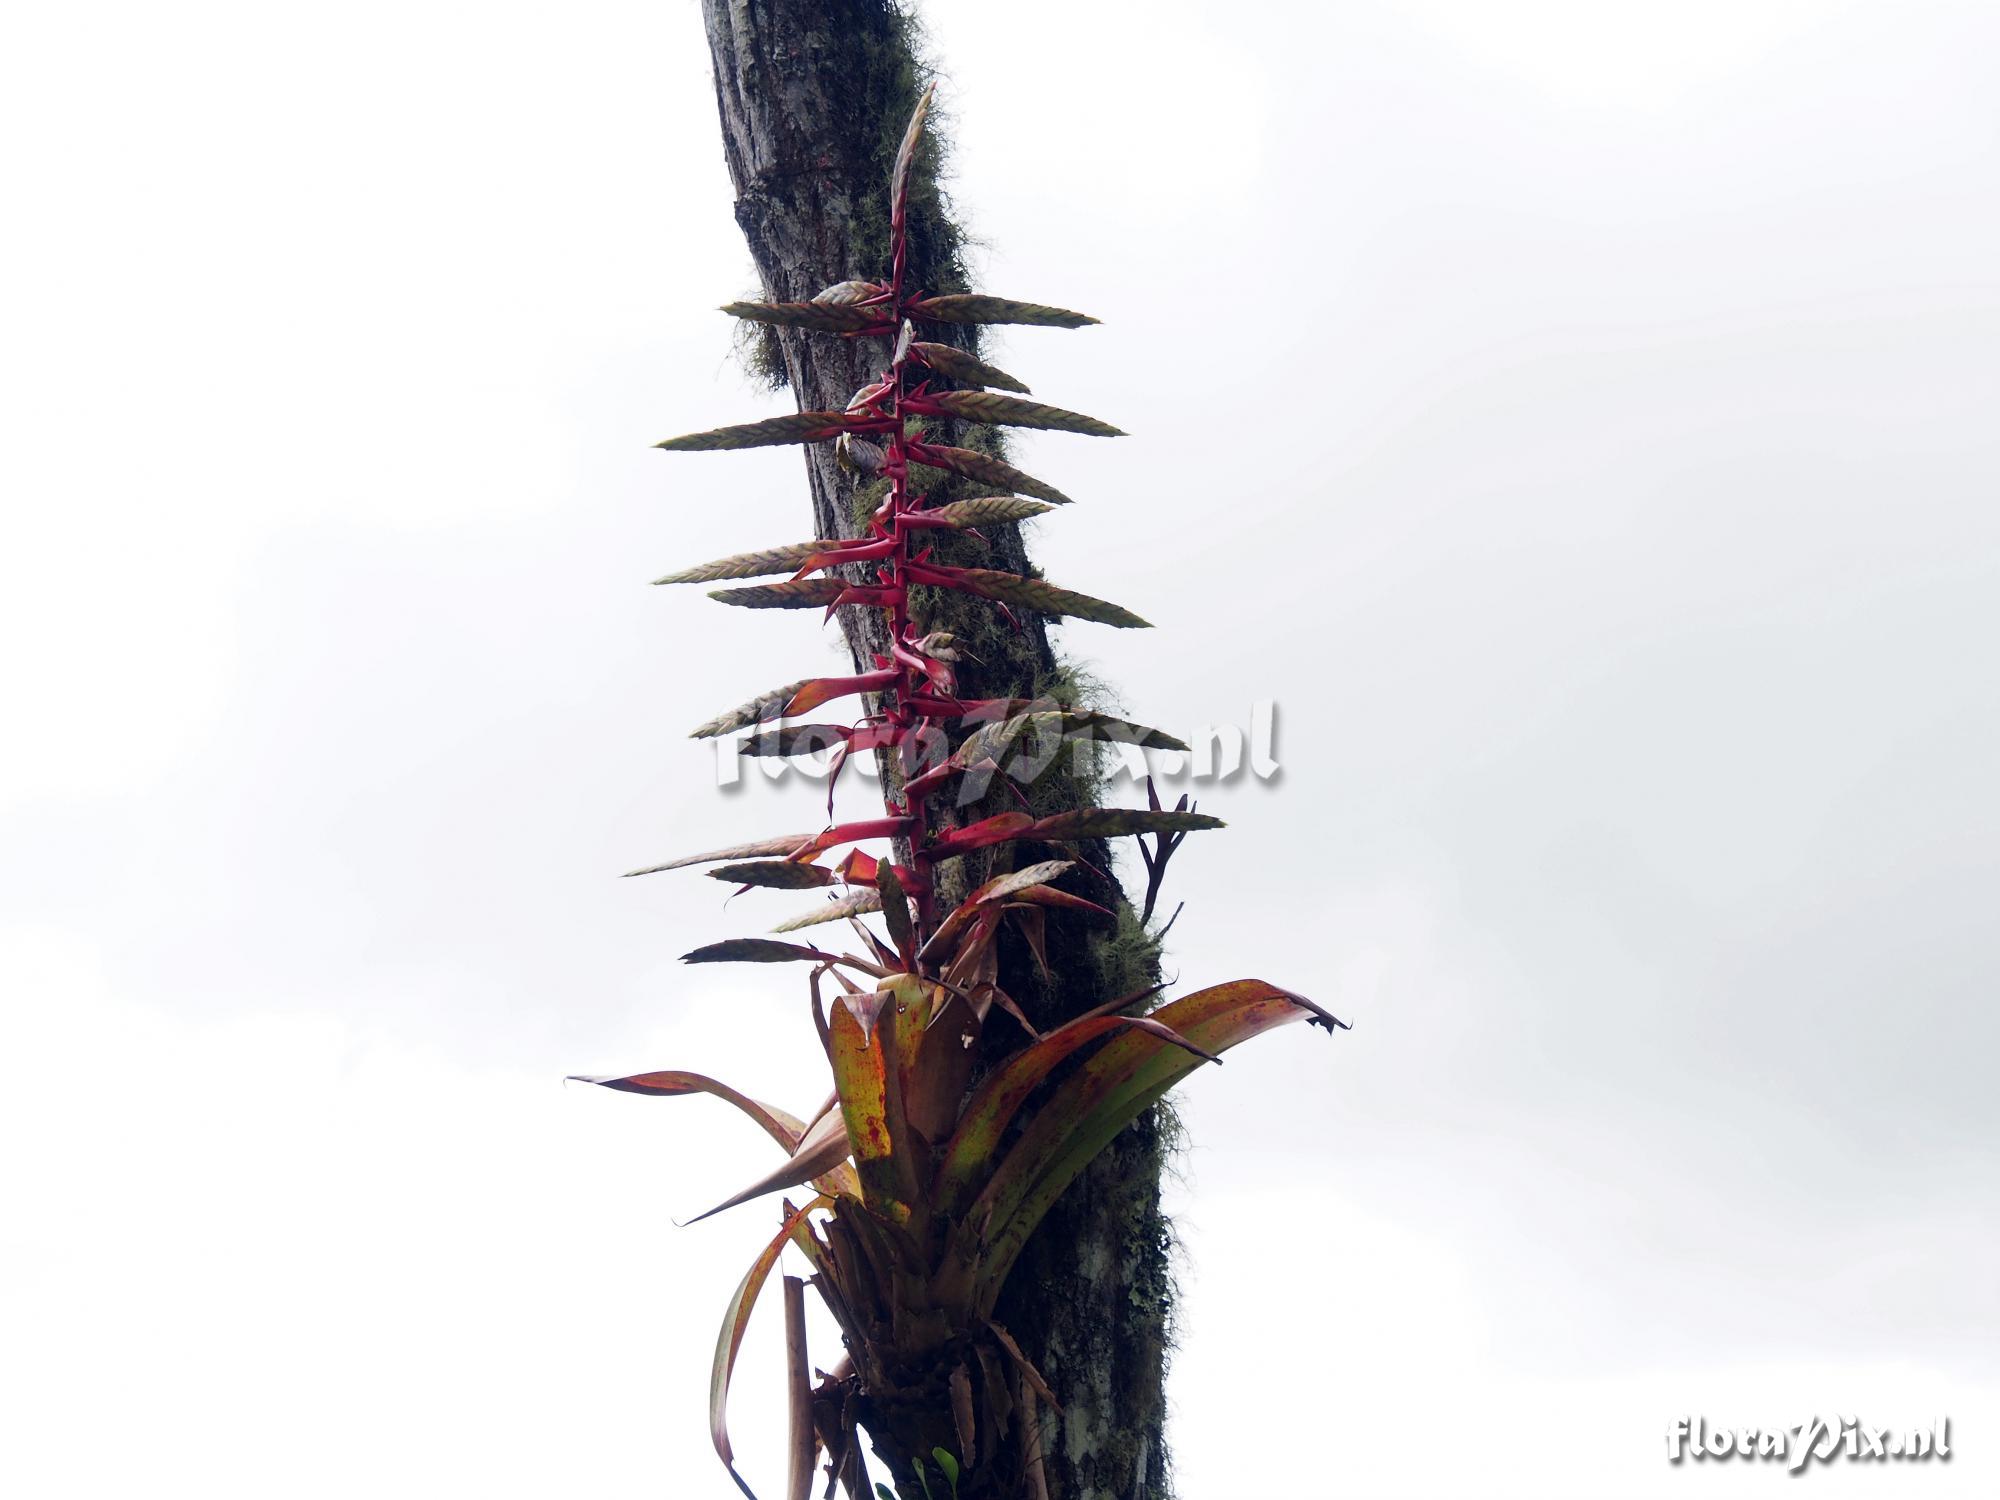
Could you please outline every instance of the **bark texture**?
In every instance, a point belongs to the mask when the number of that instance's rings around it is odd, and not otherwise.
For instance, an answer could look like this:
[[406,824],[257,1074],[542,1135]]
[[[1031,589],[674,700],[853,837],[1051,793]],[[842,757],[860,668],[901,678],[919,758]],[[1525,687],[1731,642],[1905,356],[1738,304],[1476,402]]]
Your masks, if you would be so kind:
[[[887,275],[889,251],[887,185],[897,140],[925,79],[906,14],[884,0],[703,0],[727,163],[737,195],[736,213],[769,300],[803,301],[834,281]],[[1124,1134],[1079,1180],[1040,1228],[1011,1278],[999,1315],[1065,1403],[1063,1414],[1041,1413],[1038,1440],[1049,1500],[1161,1500],[1167,1493],[1163,1384],[1171,1315],[1169,1231],[1158,1204],[1168,1124],[1152,1114]],[[1041,978],[1023,944],[1003,945],[1001,982],[1043,1026],[1154,982],[1158,954],[1112,883],[1089,894],[1123,913],[1115,933],[1103,924],[1050,921],[1050,981]],[[928,600],[927,622],[962,636],[974,658],[961,664],[961,693],[966,697],[1051,696],[1073,702],[1079,694],[1037,618],[1011,631],[987,605],[945,593]],[[841,340],[789,330],[761,330],[755,363],[792,390],[801,409],[838,410],[886,364],[888,351],[880,341]],[[960,236],[938,191],[936,148],[920,163],[910,213],[910,283],[934,291],[966,290]],[[805,451],[817,536],[850,538],[881,495],[838,467],[827,444]],[[1034,572],[1017,527],[994,527],[987,542],[952,535],[940,543],[940,561]],[[1089,804],[1091,772],[1088,766],[1045,775],[1025,791],[1037,812]],[[1014,1446],[981,1462],[977,1492],[1021,1495],[1026,1458]],[[841,610],[849,647],[862,667],[886,641],[879,611]],[[957,425],[942,441],[998,451],[992,430]],[[1062,288],[992,288],[982,290],[1062,302]],[[953,341],[976,350],[978,330],[958,330]],[[1109,850],[1084,851],[1097,869],[1109,869]],[[960,882],[984,878],[977,868],[961,871]],[[965,819],[999,806],[962,809]]]

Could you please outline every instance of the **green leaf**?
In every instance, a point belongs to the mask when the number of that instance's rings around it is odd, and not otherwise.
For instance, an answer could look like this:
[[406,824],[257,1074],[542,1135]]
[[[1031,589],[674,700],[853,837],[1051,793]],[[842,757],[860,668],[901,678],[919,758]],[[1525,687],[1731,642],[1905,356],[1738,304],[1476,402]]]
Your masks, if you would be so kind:
[[817,554],[833,547],[838,543],[804,542],[740,554],[681,570],[653,580],[656,585],[702,582],[751,577],[794,570]]
[[1149,622],[1116,604],[1059,587],[1042,580],[999,571],[976,568],[953,569],[954,577],[967,591],[1024,610],[1050,615],[1089,620],[1121,628],[1150,628]]
[[940,1446],[932,1448],[932,1457],[950,1485],[955,1500],[960,1469],[956,1458],[947,1450]]
[[1022,400],[1017,397],[982,391],[944,391],[932,393],[926,398],[956,417],[969,421],[1113,437],[1126,435],[1122,430],[1094,418],[1045,404]]
[[[1180,1044],[1163,1024],[1151,1017],[1115,1015],[1089,1015],[1063,1025],[1015,1054],[983,1079],[963,1108],[953,1134],[939,1157],[933,1189],[937,1211],[950,1216],[962,1215],[993,1172],[998,1148],[1021,1107],[1073,1054],[1087,1046],[1124,1031],[1142,1030],[1171,1046]],[[1192,1063],[1208,1060],[1198,1050],[1187,1053]]]
[[960,529],[1018,522],[1051,511],[1055,507],[1044,502],[1008,496],[986,496],[966,499],[931,508],[925,514],[945,521],[950,525]]
[[807,442],[836,436],[847,429],[849,419],[841,412],[806,411],[670,438],[654,445],[658,449],[678,451],[713,451]]
[[704,872],[712,878],[734,884],[764,888],[794,890],[830,886],[839,880],[832,870],[816,865],[787,860],[761,860],[752,862],[726,865]]
[[795,303],[778,303],[739,301],[723,305],[721,310],[740,319],[778,326],[793,327],[828,333],[851,333],[875,327],[884,321],[881,308],[813,302]]
[[833,1005],[829,1036],[832,1067],[847,1135],[866,1205],[871,1212],[896,1224],[908,1224],[917,1190],[902,1089],[903,1052],[919,1035],[924,996],[921,983],[902,975],[899,982],[871,997],[879,1002],[870,1028],[855,1011],[855,997],[843,997]]
[[918,341],[911,344],[910,349],[925,365],[952,379],[967,385],[990,387],[1027,394],[1030,388],[1014,377],[964,351],[949,345]]
[[927,443],[912,444],[909,456],[912,461],[926,466],[943,469],[998,489],[1014,491],[1055,504],[1071,503],[1068,496],[1000,459],[973,450]]
[[794,1152],[805,1130],[805,1124],[788,1113],[749,1097],[712,1078],[697,1073],[678,1071],[657,1071],[623,1076],[571,1075],[571,1080],[589,1083],[616,1090],[651,1096],[674,1097],[701,1093],[720,1098],[732,1104],[755,1122],[790,1155]]
[[958,324],[1015,324],[1074,328],[1098,323],[1099,319],[1065,309],[982,294],[952,294],[923,299],[911,305],[910,313],[919,319]]
[[[1148,1029],[1127,1029],[1063,1078],[1039,1105],[962,1220],[988,1251],[980,1272],[984,1305],[989,1306],[1030,1232],[1078,1173],[1122,1130],[1203,1060]],[[1260,980],[1243,980],[1206,989],[1173,1002],[1144,1019],[1169,1028],[1207,1054],[1218,1054],[1274,1027],[1306,1019],[1331,1029],[1342,1024],[1308,1000]]]
[[821,608],[830,606],[849,585],[839,578],[816,577],[806,579],[710,591],[709,597],[733,606],[749,608]]
[[626,872],[626,879],[704,863],[769,856],[789,855],[815,842],[816,834],[780,835],[779,836],[679,858],[660,864]]
[[915,928],[911,918],[909,903],[890,860],[884,857],[877,865],[877,885],[881,908],[892,943],[907,965],[915,962]]

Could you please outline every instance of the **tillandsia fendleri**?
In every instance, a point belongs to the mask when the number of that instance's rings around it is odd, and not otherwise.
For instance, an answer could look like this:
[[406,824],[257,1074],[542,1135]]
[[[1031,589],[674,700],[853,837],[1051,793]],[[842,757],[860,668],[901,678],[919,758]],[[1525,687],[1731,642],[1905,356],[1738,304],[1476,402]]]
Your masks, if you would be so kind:
[[[1057,1395],[994,1316],[997,1297],[1031,1232],[1088,1163],[1181,1078],[1240,1042],[1288,1022],[1345,1026],[1314,1002],[1251,978],[1206,988],[1140,1014],[1159,986],[1038,1031],[999,983],[998,940],[1010,923],[1044,964],[1046,914],[1059,908],[1109,919],[1114,913],[1059,884],[1080,857],[1012,860],[1016,848],[1048,853],[1085,841],[1139,835],[1148,874],[1148,918],[1167,857],[1187,833],[1221,825],[1189,807],[1132,809],[1012,810],[954,825],[945,797],[996,772],[1022,744],[1044,734],[1184,750],[1172,737],[1113,716],[1043,700],[959,698],[956,640],[917,617],[913,588],[949,590],[987,600],[1012,623],[1018,610],[1134,628],[1147,623],[1123,608],[1024,575],[933,561],[939,532],[1017,524],[1068,499],[991,454],[926,440],[938,418],[1111,436],[1115,427],[1026,398],[1026,386],[962,349],[919,336],[924,324],[1022,324],[1072,328],[1096,321],[1060,308],[976,294],[929,295],[904,283],[911,166],[931,103],[926,91],[907,126],[889,184],[892,261],[887,281],[842,281],[803,303],[730,303],[734,316],[838,338],[894,340],[889,366],[839,411],[808,411],[664,441],[670,451],[835,442],[843,462],[887,484],[860,537],[767,548],[674,573],[660,582],[707,582],[790,574],[783,581],[726,587],[713,596],[735,606],[883,611],[889,648],[864,672],[796,681],[704,723],[697,737],[747,732],[751,754],[829,747],[835,762],[871,750],[884,770],[882,815],[673,860],[634,874],[698,865],[737,887],[823,891],[825,903],[780,924],[786,932],[845,918],[862,950],[842,953],[796,939],[736,938],[697,948],[686,961],[803,964],[834,1091],[813,1115],[796,1117],[695,1072],[661,1071],[585,1080],[634,1094],[719,1096],[747,1115],[778,1144],[779,1165],[709,1212],[806,1185],[730,1300],[714,1358],[710,1416],[714,1446],[745,1495],[724,1419],[731,1372],[755,1301],[788,1244],[811,1266],[808,1281],[784,1277],[791,1402],[788,1500],[803,1500],[822,1451],[830,1496],[837,1481],[871,1500],[858,1428],[865,1428],[904,1496],[928,1492],[927,1459],[961,1496],[1038,1493],[1037,1403],[1061,1411]],[[804,1283],[820,1296],[843,1334],[844,1356],[813,1383],[801,1307]],[[941,911],[939,869],[976,851],[1005,867]],[[947,471],[999,492],[934,505],[910,483],[912,466]],[[980,1074],[977,1041],[997,1010],[1022,1042]],[[791,722],[826,704],[857,696],[873,707],[851,724]]]

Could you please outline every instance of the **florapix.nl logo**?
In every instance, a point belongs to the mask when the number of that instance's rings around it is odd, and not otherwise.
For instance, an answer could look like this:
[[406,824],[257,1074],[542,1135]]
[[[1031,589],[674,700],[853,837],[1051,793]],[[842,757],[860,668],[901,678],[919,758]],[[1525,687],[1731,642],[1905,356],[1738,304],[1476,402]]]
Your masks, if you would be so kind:
[[1794,1475],[1805,1471],[1813,1462],[1828,1463],[1838,1459],[1867,1462],[1948,1461],[1951,1455],[1949,1418],[1941,1416],[1922,1426],[1873,1426],[1852,1416],[1816,1417],[1789,1426],[1743,1427],[1712,1426],[1704,1417],[1680,1417],[1667,1430],[1666,1443],[1670,1463],[1741,1460],[1783,1462]]
[[[941,729],[911,737],[903,727],[904,780],[940,775],[946,768],[959,773],[955,799],[961,807],[977,803],[1005,779],[1023,792],[1053,770],[1086,771],[1106,781],[1226,782],[1249,776],[1267,783],[1279,777],[1277,708],[1273,700],[1254,701],[1246,724],[1205,724],[1181,735],[1150,728],[1102,712],[1065,707],[1052,700],[1005,701],[960,720],[959,732],[948,737]],[[751,723],[706,736],[715,747],[716,785],[733,791],[757,779],[836,780],[850,763],[875,775],[875,753],[890,741],[891,728],[865,719],[852,725]]]

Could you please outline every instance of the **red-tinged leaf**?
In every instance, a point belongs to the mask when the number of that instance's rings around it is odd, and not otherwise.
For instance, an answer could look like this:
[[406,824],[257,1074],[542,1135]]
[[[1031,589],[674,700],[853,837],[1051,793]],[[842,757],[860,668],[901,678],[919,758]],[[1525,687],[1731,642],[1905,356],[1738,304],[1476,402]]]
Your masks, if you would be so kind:
[[702,1093],[720,1098],[732,1104],[755,1122],[790,1155],[795,1151],[806,1128],[804,1123],[788,1113],[749,1097],[712,1078],[697,1073],[678,1071],[656,1071],[619,1077],[572,1075],[572,1080],[643,1095],[673,1097]]
[[[959,932],[946,935],[942,944],[936,934],[926,946],[923,957],[927,966],[943,965],[943,980],[971,997],[976,1018],[983,1021],[994,999],[986,991],[997,982],[998,972],[994,941],[1004,914],[999,908],[980,906],[972,908],[968,919],[962,919]],[[957,952],[948,952],[955,943]],[[967,911],[962,904],[958,912]]]
[[627,872],[626,879],[699,864],[771,856],[788,856],[811,845],[817,835],[804,833],[779,836],[679,858],[664,863]]
[[1073,867],[1074,862],[1069,860],[1051,860],[1035,863],[1018,870],[993,877],[976,890],[969,899],[969,903],[983,903],[1004,900],[1058,877]]
[[682,961],[689,963],[724,962],[825,962],[837,956],[817,949],[763,938],[736,938],[709,944],[682,955]]
[[909,816],[898,815],[856,821],[832,826],[813,838],[808,847],[814,853],[822,852],[840,845],[878,838],[892,838],[906,834],[912,825]]
[[822,542],[804,542],[735,555],[668,574],[652,581],[657,585],[704,582],[751,577],[791,571],[830,545]]
[[896,551],[899,543],[892,535],[873,540],[824,543],[810,556],[802,560],[795,575],[799,578],[840,566],[884,560]]
[[777,925],[772,930],[776,932],[796,931],[811,926],[880,910],[880,899],[876,890],[868,889],[854,892]]
[[834,607],[848,586],[839,578],[810,578],[774,583],[709,591],[709,597],[732,606],[759,609],[777,608],[790,609]]
[[851,1151],[844,1121],[837,1112],[822,1116],[806,1129],[795,1152],[787,1160],[739,1192],[686,1222],[692,1225],[763,1195],[816,1180],[831,1190],[845,1179],[839,1176]]
[[1126,435],[1122,430],[1095,418],[1056,407],[993,392],[975,391],[943,391],[932,393],[922,399],[946,414],[973,422],[1113,437]]
[[[988,1249],[981,1272],[985,1305],[989,1306],[1028,1235],[1067,1185],[1114,1137],[1202,1060],[1146,1027],[1115,1038],[1064,1078],[1035,1112],[963,1220]],[[1210,988],[1171,1003],[1145,1019],[1172,1030],[1205,1054],[1217,1054],[1277,1026],[1308,1019],[1330,1027],[1341,1024],[1313,1003],[1261,980],[1244,980]]]
[[1014,377],[962,350],[946,344],[917,341],[910,345],[911,352],[924,364],[951,379],[966,385],[996,388],[1025,394],[1029,394],[1029,387]]
[[926,443],[913,443],[908,446],[908,455],[911,461],[957,474],[983,484],[1033,497],[1058,505],[1070,503],[1070,498],[1052,486],[1036,479],[1002,460],[974,450]]
[[821,1195],[795,1211],[788,1205],[783,1227],[753,1262],[729,1303],[715,1352],[710,1384],[710,1424],[712,1443],[740,1490],[754,1500],[754,1495],[735,1470],[733,1453],[727,1429],[726,1407],[734,1365],[757,1298],[776,1263],[786,1243],[811,1212],[831,1206],[831,1200]]
[[1046,580],[980,568],[950,568],[927,564],[911,564],[906,571],[918,582],[962,590],[1020,609],[1054,616],[1083,619],[1120,628],[1150,628],[1150,623],[1119,605],[1050,584]]
[[658,449],[674,451],[718,451],[807,442],[833,437],[851,429],[850,421],[843,412],[806,411],[670,438],[654,445]]
[[969,825],[947,831],[938,838],[937,847],[946,853],[957,854],[1028,836],[1036,821],[1030,813],[1010,812],[994,815]]
[[1135,809],[1086,808],[1049,816],[1038,821],[1028,836],[1054,842],[1064,842],[1107,838],[1144,833],[1173,833],[1216,829],[1226,825],[1219,818],[1191,811]]
[[957,324],[1015,324],[1072,328],[1096,324],[1099,319],[1065,309],[982,294],[951,294],[919,300],[910,307],[912,316],[924,320]]
[[872,887],[876,881],[877,860],[860,849],[852,849],[834,867],[841,877],[851,885],[864,885]]
[[1087,912],[1107,917],[1116,915],[1106,907],[1085,898],[1044,885],[1038,885],[1022,891],[1014,896],[1011,904],[1026,903],[1041,907],[1054,907]]
[[[983,910],[996,905],[1025,902],[1041,905],[1064,906],[1109,916],[1111,912],[1093,902],[1057,890],[1042,883],[1058,877],[1073,866],[1072,860],[1045,861],[991,878],[945,916],[923,948],[921,958],[926,965],[933,966],[950,962]],[[1007,818],[1028,816],[1024,814],[1008,814]]]
[[817,865],[785,860],[761,860],[752,862],[726,865],[704,872],[711,878],[743,886],[775,889],[796,890],[829,886],[836,883],[837,877],[832,870]]
[[850,334],[881,329],[885,322],[881,308],[855,305],[824,304],[816,302],[794,303],[776,303],[740,301],[725,304],[721,310],[737,318],[775,326],[800,328],[821,332]]

